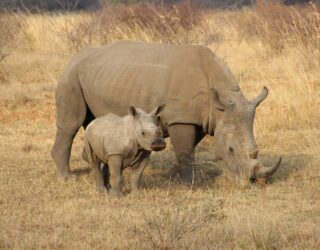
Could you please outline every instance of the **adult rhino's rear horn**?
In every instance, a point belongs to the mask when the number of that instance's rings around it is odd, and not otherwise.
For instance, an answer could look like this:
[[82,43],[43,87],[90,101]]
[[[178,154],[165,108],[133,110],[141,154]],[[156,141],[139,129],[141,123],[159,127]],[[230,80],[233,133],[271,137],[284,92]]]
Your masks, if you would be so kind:
[[251,101],[251,102],[256,108],[268,95],[268,88],[264,86],[262,91],[256,98]]
[[250,180],[255,180],[259,178],[267,178],[276,172],[280,166],[281,165],[282,157],[279,157],[278,162],[272,167],[266,167],[256,160],[253,160],[252,163],[251,168],[252,168]]

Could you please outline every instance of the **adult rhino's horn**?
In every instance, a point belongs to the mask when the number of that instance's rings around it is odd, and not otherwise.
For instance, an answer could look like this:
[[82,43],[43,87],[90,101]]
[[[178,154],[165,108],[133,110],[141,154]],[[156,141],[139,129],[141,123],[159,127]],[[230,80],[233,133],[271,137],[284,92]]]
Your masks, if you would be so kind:
[[256,98],[251,101],[251,102],[256,108],[268,95],[268,88],[264,86],[262,91]]
[[280,166],[281,165],[282,157],[279,157],[278,161],[275,166],[271,167],[266,167],[261,164],[261,163],[256,160],[254,160],[255,162],[256,163],[252,165],[252,174],[250,179],[253,180],[260,178],[267,178],[276,172]]

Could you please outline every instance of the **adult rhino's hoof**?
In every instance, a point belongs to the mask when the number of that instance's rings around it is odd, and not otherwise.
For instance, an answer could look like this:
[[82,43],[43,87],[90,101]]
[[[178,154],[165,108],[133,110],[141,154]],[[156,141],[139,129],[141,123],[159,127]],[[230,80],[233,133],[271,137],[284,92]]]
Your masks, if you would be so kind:
[[191,169],[190,171],[182,170],[180,169],[179,165],[175,165],[167,174],[170,179],[177,179],[183,184],[189,186],[193,184],[193,172]]
[[182,184],[189,186],[193,184],[194,178],[194,174],[192,169],[180,169],[178,172],[178,177]]

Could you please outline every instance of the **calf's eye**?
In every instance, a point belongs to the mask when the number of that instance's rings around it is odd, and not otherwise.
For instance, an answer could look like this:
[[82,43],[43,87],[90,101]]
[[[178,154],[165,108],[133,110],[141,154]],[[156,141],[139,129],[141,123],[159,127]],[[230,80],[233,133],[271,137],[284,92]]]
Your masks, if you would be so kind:
[[230,145],[229,150],[230,152],[234,152],[233,146],[232,148]]
[[141,134],[144,135],[145,135],[145,132],[143,130]]

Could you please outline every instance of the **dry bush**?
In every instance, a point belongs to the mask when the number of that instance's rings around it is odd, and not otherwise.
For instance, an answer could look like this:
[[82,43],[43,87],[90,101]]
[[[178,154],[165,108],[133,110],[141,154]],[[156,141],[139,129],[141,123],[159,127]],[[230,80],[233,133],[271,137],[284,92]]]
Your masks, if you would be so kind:
[[[62,33],[66,41],[73,50],[78,50],[83,47],[94,44],[107,44],[118,40],[129,39],[180,44],[185,43],[207,43],[210,38],[208,34],[209,27],[204,15],[204,11],[197,5],[193,4],[189,1],[183,1],[176,5],[157,6],[157,5],[144,3],[128,5],[120,4],[113,5],[107,4],[100,10],[79,21],[70,19],[66,20],[66,24]],[[206,35],[209,39],[203,39]]]
[[[19,40],[18,38],[24,27],[24,19],[17,13],[13,13],[9,11],[4,9],[0,9],[0,63],[16,49],[19,44]],[[9,81],[7,80],[8,70],[3,65],[0,69],[0,83]]]
[[288,7],[277,1],[256,0],[256,11],[247,15],[242,15],[235,23],[239,29],[240,35],[247,39],[251,40],[257,38],[261,40],[265,46],[271,50],[271,52],[278,53],[282,52],[287,45],[292,46],[300,46],[304,49],[310,51],[314,51],[320,55],[319,39],[320,29],[320,10],[316,5],[312,4]]
[[118,225],[121,225],[123,232],[129,238],[133,236],[135,238],[139,238],[139,246],[143,249],[172,249],[179,248],[184,249],[190,236],[197,234],[197,230],[201,230],[203,228],[213,226],[225,221],[226,217],[223,210],[224,200],[213,198],[208,198],[207,202],[200,206],[197,204],[188,204],[188,200],[171,200],[167,205],[169,206],[156,207],[151,211],[146,210],[137,216],[141,218],[135,223],[128,223],[126,214],[114,214],[112,220],[117,222]]
[[0,10],[0,62],[14,50],[18,44],[17,43],[17,38],[22,30],[23,30],[24,25],[24,21],[21,15],[12,13],[10,11],[6,10]]

